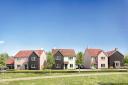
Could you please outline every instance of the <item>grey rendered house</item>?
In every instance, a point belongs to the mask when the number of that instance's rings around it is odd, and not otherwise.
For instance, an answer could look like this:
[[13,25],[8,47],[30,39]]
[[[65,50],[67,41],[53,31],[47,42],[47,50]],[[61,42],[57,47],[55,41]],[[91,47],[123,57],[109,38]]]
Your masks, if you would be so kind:
[[121,52],[120,53],[116,47],[114,50],[106,52],[108,56],[108,64],[109,68],[119,68],[123,66],[124,64],[124,56]]

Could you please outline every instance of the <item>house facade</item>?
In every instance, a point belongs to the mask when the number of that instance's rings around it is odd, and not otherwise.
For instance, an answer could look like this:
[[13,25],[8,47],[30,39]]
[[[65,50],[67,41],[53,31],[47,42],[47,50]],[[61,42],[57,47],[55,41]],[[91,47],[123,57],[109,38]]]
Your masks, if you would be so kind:
[[119,68],[123,66],[124,64],[124,55],[118,51],[119,50],[115,48],[114,50],[106,52],[108,56],[108,64],[109,68]]
[[92,68],[90,69],[95,69],[96,68],[97,69],[108,68],[108,59],[107,55],[103,50],[99,49],[94,49],[88,48],[85,50],[84,57],[84,62],[83,60],[84,64],[84,67],[89,69]]
[[76,62],[76,55],[74,49],[52,49],[52,54],[55,60],[55,65],[52,67],[55,69],[75,69],[76,67],[75,60]]
[[15,55],[14,60],[14,65],[15,69],[20,70],[41,70],[44,66],[45,61],[46,63],[46,54],[44,50],[23,50],[21,51],[20,51]]

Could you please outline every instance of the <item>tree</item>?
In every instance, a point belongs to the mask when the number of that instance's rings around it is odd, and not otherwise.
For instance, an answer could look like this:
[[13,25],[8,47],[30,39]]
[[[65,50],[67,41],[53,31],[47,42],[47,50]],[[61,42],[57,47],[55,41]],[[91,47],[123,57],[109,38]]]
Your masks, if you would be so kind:
[[124,62],[126,64],[128,64],[128,55],[125,55]]
[[83,53],[82,52],[78,52],[77,55],[76,60],[76,64],[79,65],[83,64]]
[[5,66],[5,62],[9,57],[7,53],[3,53],[1,54],[0,55],[0,66]]
[[80,72],[80,65],[84,64],[83,63],[83,53],[82,52],[78,52],[77,54],[76,61],[76,65],[77,63],[79,70],[79,74]]
[[[52,69],[52,68],[55,63],[55,61],[54,57],[53,57],[51,52],[48,52],[47,57],[47,68],[49,69]],[[51,70],[50,71],[51,74]]]

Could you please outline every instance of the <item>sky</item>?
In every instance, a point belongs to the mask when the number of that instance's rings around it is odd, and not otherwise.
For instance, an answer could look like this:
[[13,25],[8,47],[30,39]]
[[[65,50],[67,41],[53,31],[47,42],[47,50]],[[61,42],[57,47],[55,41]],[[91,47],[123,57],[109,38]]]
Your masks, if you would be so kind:
[[53,48],[71,48],[76,50],[77,51],[84,51],[87,47],[90,48],[100,48],[106,51],[111,50],[115,48],[117,48],[123,53],[127,53],[128,51],[128,1],[126,0],[0,0],[0,53],[5,52],[9,53],[9,55],[15,55],[19,50],[36,49],[43,49],[47,51],[49,51]]

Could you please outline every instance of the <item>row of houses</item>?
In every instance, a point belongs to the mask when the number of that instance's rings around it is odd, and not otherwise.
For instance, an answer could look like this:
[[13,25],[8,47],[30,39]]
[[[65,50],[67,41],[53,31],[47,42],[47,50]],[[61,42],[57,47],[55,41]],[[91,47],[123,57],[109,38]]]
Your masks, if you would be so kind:
[[[85,68],[90,69],[94,69],[111,68],[119,68],[123,66],[124,62],[124,55],[116,49],[115,49],[111,51],[106,52],[101,49],[97,49],[87,48],[84,53],[83,60],[84,69]],[[20,50],[15,56],[10,58],[6,61],[6,65],[9,69],[26,70],[40,70],[44,68],[47,62],[47,54],[45,50]],[[53,65],[53,69],[76,69],[76,54],[74,49],[52,49],[52,54],[55,60],[55,64]]]

